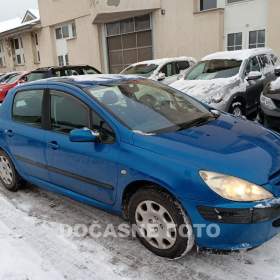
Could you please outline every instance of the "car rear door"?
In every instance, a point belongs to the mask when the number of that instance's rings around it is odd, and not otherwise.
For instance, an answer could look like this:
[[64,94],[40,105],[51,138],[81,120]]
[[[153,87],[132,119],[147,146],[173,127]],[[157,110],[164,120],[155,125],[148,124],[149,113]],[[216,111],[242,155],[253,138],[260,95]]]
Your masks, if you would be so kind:
[[67,190],[71,191],[107,204],[113,204],[118,172],[116,163],[118,152],[117,144],[97,143],[75,143],[70,141],[69,134],[71,130],[84,127],[91,128],[93,116],[90,108],[83,102],[79,99],[73,96],[71,91],[67,91],[51,87],[48,94],[50,107],[50,129],[47,134],[47,152],[46,152],[48,168],[50,173],[50,179],[52,183]]
[[46,144],[45,131],[43,128],[43,117],[44,89],[33,89],[29,90],[18,91],[15,96],[12,109],[12,120],[9,127],[5,131],[10,152],[16,159],[21,172],[27,175],[44,181],[48,181],[48,172],[46,166],[46,159],[45,155],[46,149]]

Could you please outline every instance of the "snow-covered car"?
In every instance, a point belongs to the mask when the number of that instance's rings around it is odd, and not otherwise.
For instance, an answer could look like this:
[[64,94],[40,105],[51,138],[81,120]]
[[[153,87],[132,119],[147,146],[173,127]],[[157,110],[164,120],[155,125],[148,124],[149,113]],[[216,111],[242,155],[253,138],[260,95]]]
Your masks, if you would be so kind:
[[260,96],[266,84],[276,78],[274,71],[276,65],[279,65],[279,58],[273,54],[272,50],[263,48],[257,49],[220,52],[209,55],[205,57],[188,71],[183,78],[171,84],[171,86],[217,109],[234,114],[236,116],[247,116],[257,112],[260,102]]
[[196,64],[196,60],[191,57],[178,57],[174,58],[167,58],[145,61],[136,63],[131,65],[122,71],[121,74],[126,75],[137,75],[143,77],[148,78],[152,80],[159,81],[163,83],[168,85],[176,81],[179,75],[184,73],[188,69]]

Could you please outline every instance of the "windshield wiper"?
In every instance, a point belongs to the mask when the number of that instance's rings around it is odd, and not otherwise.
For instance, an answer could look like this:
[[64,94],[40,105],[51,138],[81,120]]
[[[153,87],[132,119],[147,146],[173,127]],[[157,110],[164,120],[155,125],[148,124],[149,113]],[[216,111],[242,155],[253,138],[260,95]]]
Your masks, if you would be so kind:
[[180,128],[176,131],[180,131],[193,127],[197,127],[205,124],[212,120],[215,120],[219,117],[212,115],[208,115],[206,116],[202,116],[189,122],[188,122],[178,125],[179,127]]

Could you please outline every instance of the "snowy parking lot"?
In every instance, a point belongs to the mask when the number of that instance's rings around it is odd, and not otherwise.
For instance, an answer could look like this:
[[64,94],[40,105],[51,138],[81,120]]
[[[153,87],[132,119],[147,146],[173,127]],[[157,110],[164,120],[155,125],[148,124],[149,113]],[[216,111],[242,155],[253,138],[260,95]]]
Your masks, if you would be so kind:
[[208,252],[194,252],[179,261],[169,261],[158,257],[150,253],[135,240],[120,238],[103,238],[93,239],[88,237],[80,238],[67,238],[61,234],[61,225],[90,224],[94,221],[99,223],[103,227],[110,223],[116,225],[123,223],[120,218],[106,213],[95,208],[81,204],[70,199],[29,186],[17,193],[9,193],[0,186],[0,280],[33,280],[66,279],[73,280],[82,279],[86,280],[107,279],[175,279],[228,279],[261,279],[280,280],[280,236],[277,236],[272,240],[261,247],[250,252],[234,253],[221,255]]

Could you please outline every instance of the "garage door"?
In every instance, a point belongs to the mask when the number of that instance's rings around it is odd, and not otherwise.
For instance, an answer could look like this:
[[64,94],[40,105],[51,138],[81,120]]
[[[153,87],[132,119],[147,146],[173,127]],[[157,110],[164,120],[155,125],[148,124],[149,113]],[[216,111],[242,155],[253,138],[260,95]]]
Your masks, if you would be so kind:
[[110,73],[119,73],[126,67],[133,63],[145,60],[149,60],[153,58],[152,39],[151,15],[143,15],[145,16],[136,17],[128,19],[121,21],[110,23],[106,25],[107,37],[107,43],[109,62],[109,67]]

